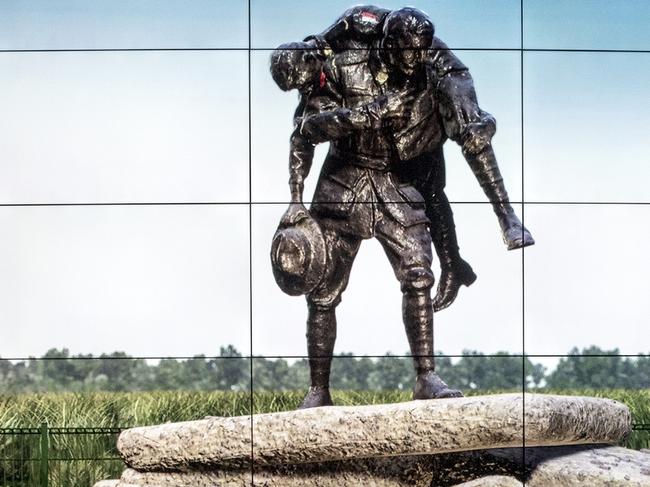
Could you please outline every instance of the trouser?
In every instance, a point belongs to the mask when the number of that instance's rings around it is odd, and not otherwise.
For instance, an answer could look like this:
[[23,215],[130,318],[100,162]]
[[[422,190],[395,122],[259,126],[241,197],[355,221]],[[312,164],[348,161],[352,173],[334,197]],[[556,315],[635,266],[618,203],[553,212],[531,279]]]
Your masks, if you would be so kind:
[[[416,369],[420,372],[434,369],[433,354],[433,310],[431,300],[431,289],[434,283],[434,277],[431,268],[431,238],[426,223],[406,227],[398,223],[388,215],[381,213],[374,227],[374,235],[382,246],[400,284],[403,295],[402,313],[405,327]],[[329,387],[329,373],[336,335],[336,323],[335,310],[347,285],[353,263],[363,238],[344,232],[345,225],[343,221],[316,216],[324,235],[328,256],[327,272],[319,286],[307,296],[309,312],[307,327],[308,352],[310,360],[312,387]]]
[[424,154],[398,168],[400,180],[412,184],[421,194],[424,198],[426,215],[430,222],[430,229],[434,248],[438,256],[443,272],[452,272],[459,269],[472,268],[461,258],[457,239],[453,214],[450,203],[445,193],[446,180],[444,156],[441,145],[437,150]]

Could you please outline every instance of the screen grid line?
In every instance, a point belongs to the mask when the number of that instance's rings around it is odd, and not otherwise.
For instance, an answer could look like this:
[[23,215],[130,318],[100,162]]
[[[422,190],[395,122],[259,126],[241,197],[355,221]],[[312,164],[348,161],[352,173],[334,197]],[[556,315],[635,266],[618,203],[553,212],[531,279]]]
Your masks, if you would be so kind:
[[[522,202],[521,206],[522,236],[522,242],[524,239],[525,217],[525,209],[526,205],[525,196],[525,140],[524,117],[524,18],[524,0],[520,0],[520,40],[521,44],[520,59],[520,83],[521,145],[521,188]],[[525,487],[526,482],[526,415],[526,359],[525,324],[525,246],[521,250],[521,281],[522,321],[522,441],[522,480]]]
[[[108,202],[86,203],[0,203],[0,208],[59,207],[116,206],[254,206],[290,205],[290,201],[224,201],[222,202]],[[581,205],[596,206],[650,206],[650,202],[635,201],[526,201],[526,205],[533,206],[541,206],[566,205],[577,206]],[[481,201],[449,200],[450,204],[455,205],[491,205],[492,201]],[[386,203],[395,204],[409,204],[402,201],[386,201]],[[523,201],[510,200],[510,204],[523,205]],[[359,201],[355,203],[361,205],[365,204],[372,205],[372,202]],[[304,204],[310,204],[314,201],[305,200]],[[334,201],[334,203],[346,203],[344,202],[338,202]]]
[[[84,48],[38,49],[0,49],[0,54],[41,53],[112,52],[199,52],[203,51],[212,52],[218,51],[229,52],[248,52],[271,51],[275,50],[275,47],[181,47],[177,48]],[[590,49],[568,48],[527,48],[519,47],[515,48],[501,47],[491,48],[469,47],[455,47],[451,46],[440,50],[460,51],[501,52],[546,52],[569,53],[613,53],[636,54],[650,54],[650,50],[638,49]],[[348,50],[355,50],[355,48],[351,48]]]
[[255,486],[254,451],[254,378],[253,355],[253,239],[252,216],[253,212],[252,193],[252,78],[251,71],[252,41],[251,0],[247,0],[247,18],[248,39],[247,66],[248,104],[248,150],[249,192],[248,196],[249,222],[249,317],[250,321],[249,326],[249,338],[250,356],[249,360],[250,382],[250,439],[251,443],[250,460],[250,467],[251,485]]

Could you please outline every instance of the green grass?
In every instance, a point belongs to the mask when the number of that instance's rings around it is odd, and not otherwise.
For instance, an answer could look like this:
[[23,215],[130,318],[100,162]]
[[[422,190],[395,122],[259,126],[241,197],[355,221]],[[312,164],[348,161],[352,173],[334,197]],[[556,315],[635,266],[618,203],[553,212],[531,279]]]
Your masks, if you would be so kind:
[[[152,392],[148,393],[65,393],[0,395],[0,428],[18,428],[37,427],[44,421],[52,427],[75,428],[121,428],[203,418],[208,415],[244,415],[250,412],[250,396],[241,393]],[[99,479],[118,478],[125,465],[119,460],[111,460],[118,456],[115,447],[117,434],[62,434],[50,436],[50,458],[64,459],[50,461],[49,482],[51,487],[90,487]],[[40,439],[39,435],[6,434],[0,436],[0,487],[32,487],[39,484],[39,462],[28,460],[40,457]]]
[[126,393],[98,392],[94,393],[56,393],[34,394],[0,395],[0,428],[23,427],[38,426],[43,420],[56,427],[128,427],[194,419],[199,419],[208,415],[247,415],[250,410],[250,399],[247,393],[162,391],[158,392]]
[[[143,393],[65,393],[0,395],[0,428],[38,427],[44,420],[52,427],[90,427],[119,428],[198,419],[208,416],[250,415],[251,399],[247,393],[237,392],[147,392]],[[68,459],[64,461],[52,460],[49,477],[51,487],[90,487],[96,480],[118,476],[123,466],[119,460],[107,460],[116,456],[115,445],[116,435],[64,435],[52,436],[50,457]],[[39,457],[39,436],[12,435],[0,435],[0,487],[36,486],[38,463],[19,460]],[[626,404],[632,412],[634,423],[650,424],[650,390],[586,390],[544,390],[545,393],[580,395],[612,398]],[[334,403],[341,405],[376,404],[409,401],[411,393],[399,391],[333,391]],[[278,393],[268,392],[254,393],[252,410],[256,413],[294,410],[302,399],[303,391]],[[650,448],[650,431],[635,431],[623,445],[633,449]],[[505,391],[480,391],[481,394]]]

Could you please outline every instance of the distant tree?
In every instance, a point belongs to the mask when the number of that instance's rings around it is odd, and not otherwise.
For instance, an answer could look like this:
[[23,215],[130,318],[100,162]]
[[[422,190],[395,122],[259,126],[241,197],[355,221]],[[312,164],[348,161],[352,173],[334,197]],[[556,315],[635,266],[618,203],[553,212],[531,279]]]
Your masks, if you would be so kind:
[[102,354],[98,359],[88,362],[96,362],[97,365],[89,378],[96,384],[101,384],[102,390],[115,391],[125,391],[136,390],[137,378],[135,373],[137,362],[145,362],[141,359],[132,359],[124,352],[114,352],[110,354]]
[[156,368],[155,366],[154,380],[155,388],[161,390],[175,390],[184,389],[185,386],[183,374],[183,364],[175,359],[161,359]]
[[580,351],[575,347],[569,352],[571,356],[561,358],[555,370],[547,377],[547,385],[551,388],[620,388],[635,387],[635,366],[631,361],[620,356],[618,349],[606,351],[593,346]]
[[126,390],[131,391],[150,391],[155,389],[154,379],[155,377],[155,365],[149,365],[146,360],[138,359],[130,362],[131,368],[131,374],[133,378],[132,383],[128,385]]
[[0,358],[0,381],[4,381],[8,378],[11,373],[13,367],[11,362],[7,360],[4,360]]
[[531,362],[527,357],[525,361],[526,383],[527,387],[537,388],[541,387],[546,375],[546,367],[541,364],[537,363],[537,364]]
[[295,389],[295,385],[288,380],[290,367],[287,361],[283,359],[270,360],[262,357],[255,357],[253,360],[253,382],[255,391],[285,391]]
[[307,359],[302,359],[296,361],[290,365],[286,383],[290,384],[290,390],[297,390],[306,389],[310,383],[310,377],[308,361]]
[[453,375],[458,387],[465,389],[498,390],[503,389],[522,389],[523,381],[524,363],[520,357],[513,356],[506,352],[499,352],[490,356],[486,356],[482,353],[470,350],[464,350],[460,359],[453,367]]
[[[85,368],[90,364],[80,361],[72,360],[68,349],[66,348],[60,350],[53,348],[48,351],[37,364],[31,363],[30,367],[35,365],[43,385],[49,390],[80,390],[89,371]],[[84,356],[85,359],[90,356]]]
[[185,383],[185,389],[198,390],[209,390],[214,389],[215,385],[214,371],[212,364],[208,361],[204,355],[198,355],[183,362],[183,371],[182,375]]
[[233,345],[229,345],[226,347],[221,347],[219,358],[210,360],[209,365],[213,382],[211,389],[228,390],[248,390],[250,387],[250,364],[248,360],[242,358],[241,352],[240,354]]
[[[52,391],[99,391],[208,390],[247,391],[250,387],[251,363],[232,345],[220,348],[218,356],[210,359],[201,354],[187,360],[165,359],[156,364],[151,364],[142,359],[134,359],[122,351],[95,357],[91,355],[71,355],[68,349],[50,349],[43,357],[15,363],[0,359],[0,391],[10,393]],[[642,355],[632,358],[621,357],[618,349],[606,351],[594,346],[582,350],[572,349],[569,356],[561,358],[556,369],[548,373],[543,365],[503,352],[488,356],[478,351],[464,350],[461,358],[454,360],[437,352],[436,371],[451,387],[463,390],[486,390],[521,389],[523,379],[528,387],[570,388],[650,388],[650,356]],[[332,365],[331,383],[332,389],[351,390],[411,390],[415,375],[412,358],[387,354],[377,359],[359,358],[349,353],[335,355]],[[309,368],[307,359],[292,361],[255,357],[252,362],[256,390],[280,391],[303,390],[309,386]]]
[[371,373],[376,367],[375,363],[369,358],[355,358],[352,353],[344,353],[335,355],[332,363],[331,380],[331,386],[333,389],[348,390],[364,390],[369,388],[369,381]]
[[636,359],[635,368],[634,379],[635,377],[635,383],[634,387],[639,388],[650,388],[650,355],[641,355]]
[[4,378],[2,382],[2,390],[11,393],[15,393],[34,392],[38,390],[38,387],[35,376],[24,361],[22,361],[12,365],[8,368],[8,373]]
[[376,360],[374,370],[371,372],[368,383],[370,389],[391,390],[407,390],[412,388],[415,376],[412,358],[396,357],[386,353],[386,356],[381,357]]

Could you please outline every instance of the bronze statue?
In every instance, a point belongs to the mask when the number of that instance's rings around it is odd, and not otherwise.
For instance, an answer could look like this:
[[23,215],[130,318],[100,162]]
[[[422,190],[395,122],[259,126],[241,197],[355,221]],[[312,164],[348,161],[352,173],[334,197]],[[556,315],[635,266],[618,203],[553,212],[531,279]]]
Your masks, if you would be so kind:
[[[330,404],[329,373],[336,332],[335,309],[347,284],[351,266],[362,239],[376,237],[384,247],[403,291],[403,318],[417,373],[414,399],[461,396],[460,391],[450,389],[434,372],[433,347],[433,311],[445,308],[453,302],[461,285],[470,285],[476,277],[468,263],[460,257],[451,208],[445,194],[443,144],[448,137],[459,143],[469,164],[493,206],[509,250],[535,243],[512,210],[490,142],[496,128],[493,117],[479,108],[469,70],[434,35],[433,24],[425,14],[411,7],[393,11],[368,6],[352,8],[320,35],[308,37],[304,42],[281,45],[271,56],[271,73],[282,90],[299,89],[301,96],[291,140],[290,169],[291,205],[282,220],[273,242],[272,257],[277,283],[289,294],[306,294],[309,308],[307,334],[312,384],[301,408]],[[309,172],[316,143],[332,141],[309,212],[302,204],[303,181]],[[434,302],[429,294],[433,283],[430,243],[434,244],[443,271]]]

